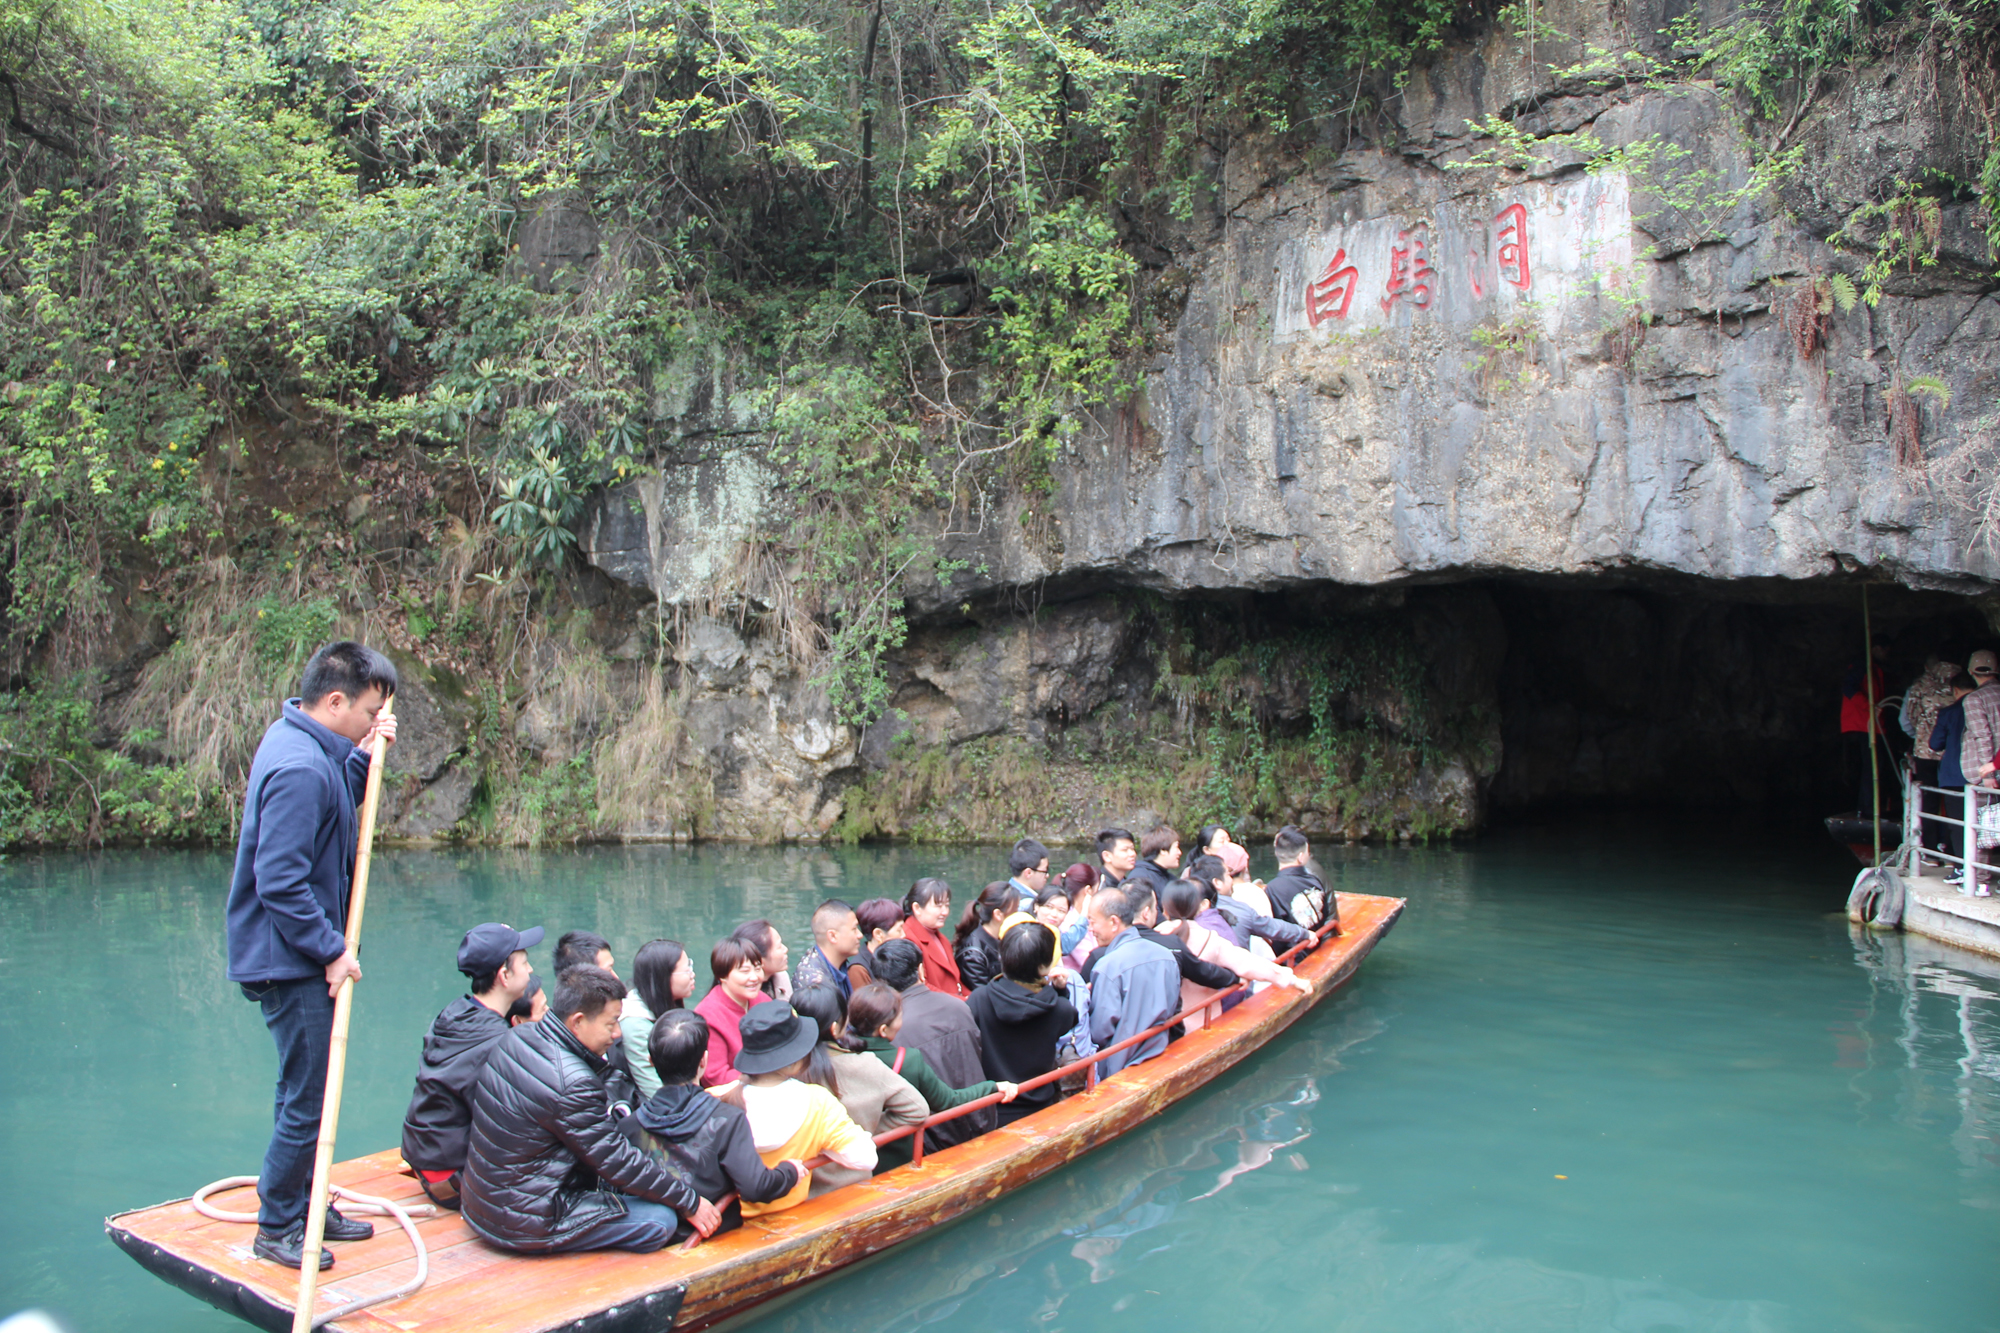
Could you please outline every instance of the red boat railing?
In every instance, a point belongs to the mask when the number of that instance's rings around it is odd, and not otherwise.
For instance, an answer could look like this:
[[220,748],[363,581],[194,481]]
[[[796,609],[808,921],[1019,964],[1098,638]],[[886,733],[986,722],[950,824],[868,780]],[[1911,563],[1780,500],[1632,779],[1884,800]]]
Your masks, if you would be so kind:
[[[1017,1084],[1017,1094],[1055,1083],[1075,1072],[1086,1071],[1095,1086],[1097,1065],[1108,1057],[1140,1045],[1248,987],[1249,983],[1240,979],[1232,986],[1219,991],[1200,1002],[1145,1030],[1081,1059]],[[997,1092],[929,1116],[924,1121],[874,1135],[873,1141],[878,1148],[906,1137],[914,1136],[911,1165],[921,1165],[924,1154],[924,1130],[1003,1102],[1003,1095]],[[1282,965],[1339,932],[1338,919],[1331,919],[1313,930],[1310,937],[1277,956],[1276,961]],[[804,1163],[808,1170],[829,1164],[830,1159],[822,1155]],[[717,1210],[725,1210],[738,1196],[729,1193],[716,1202]],[[702,1240],[698,1233],[689,1237],[680,1249],[693,1250]]]

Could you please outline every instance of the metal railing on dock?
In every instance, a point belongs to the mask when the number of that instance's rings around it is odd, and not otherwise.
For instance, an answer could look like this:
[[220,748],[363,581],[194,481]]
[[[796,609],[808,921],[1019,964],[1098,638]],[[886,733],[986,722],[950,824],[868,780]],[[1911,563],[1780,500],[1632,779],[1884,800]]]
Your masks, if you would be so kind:
[[[1971,785],[1961,788],[1927,786],[1913,776],[1907,778],[1903,812],[1904,835],[1900,848],[1883,859],[1913,883],[1922,877],[1926,861],[1941,866],[1957,866],[1957,874],[1946,881],[1968,896],[1990,896],[1995,883],[2000,881],[2000,789]],[[1992,845],[1981,847],[1981,817],[1992,827],[1985,836],[1993,840]]]

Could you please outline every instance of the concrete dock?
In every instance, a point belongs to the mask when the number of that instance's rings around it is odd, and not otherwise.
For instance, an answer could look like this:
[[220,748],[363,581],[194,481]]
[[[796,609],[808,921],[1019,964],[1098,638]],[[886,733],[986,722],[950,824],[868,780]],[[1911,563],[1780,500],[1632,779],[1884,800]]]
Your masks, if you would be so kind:
[[1981,898],[1962,895],[1957,888],[1944,882],[1945,868],[1927,867],[1916,877],[1904,877],[1906,898],[1903,929],[1966,949],[2000,957],[2000,890],[1992,897]]

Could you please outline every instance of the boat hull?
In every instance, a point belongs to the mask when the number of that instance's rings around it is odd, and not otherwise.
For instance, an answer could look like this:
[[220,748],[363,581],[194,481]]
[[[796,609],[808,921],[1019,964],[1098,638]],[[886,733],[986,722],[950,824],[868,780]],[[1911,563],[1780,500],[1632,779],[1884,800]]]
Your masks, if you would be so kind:
[[[701,1328],[949,1222],[1062,1167],[1166,1109],[1254,1053],[1348,979],[1402,912],[1402,899],[1341,894],[1342,931],[1296,965],[1316,985],[1312,995],[1270,988],[1148,1061],[1020,1121],[875,1178],[757,1218],[688,1252],[674,1248],[654,1255],[606,1253],[526,1258],[504,1254],[474,1237],[457,1214],[424,1222],[420,1227],[432,1256],[430,1282],[419,1292],[326,1326],[341,1330],[480,1330],[484,1333],[539,1333],[560,1328],[599,1333],[660,1333]],[[249,1256],[253,1227],[204,1220],[184,1200],[111,1218],[106,1229],[149,1272],[265,1329],[288,1329],[296,1275]],[[328,1306],[400,1284],[409,1272],[408,1243],[393,1227],[367,1242],[337,1248],[337,1265],[322,1281],[320,1301]],[[335,1182],[394,1199],[423,1200],[394,1151],[339,1164]],[[214,1198],[225,1209],[245,1209],[248,1190]]]

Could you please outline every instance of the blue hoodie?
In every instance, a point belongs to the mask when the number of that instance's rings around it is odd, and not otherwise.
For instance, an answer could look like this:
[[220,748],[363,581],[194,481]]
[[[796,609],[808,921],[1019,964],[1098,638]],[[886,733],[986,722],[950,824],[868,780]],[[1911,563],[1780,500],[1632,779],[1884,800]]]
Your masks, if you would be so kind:
[[370,754],[302,712],[298,699],[290,699],[261,741],[251,770],[226,914],[229,981],[253,983],[316,977],[345,950],[344,919],[357,845],[357,801],[365,784]]

